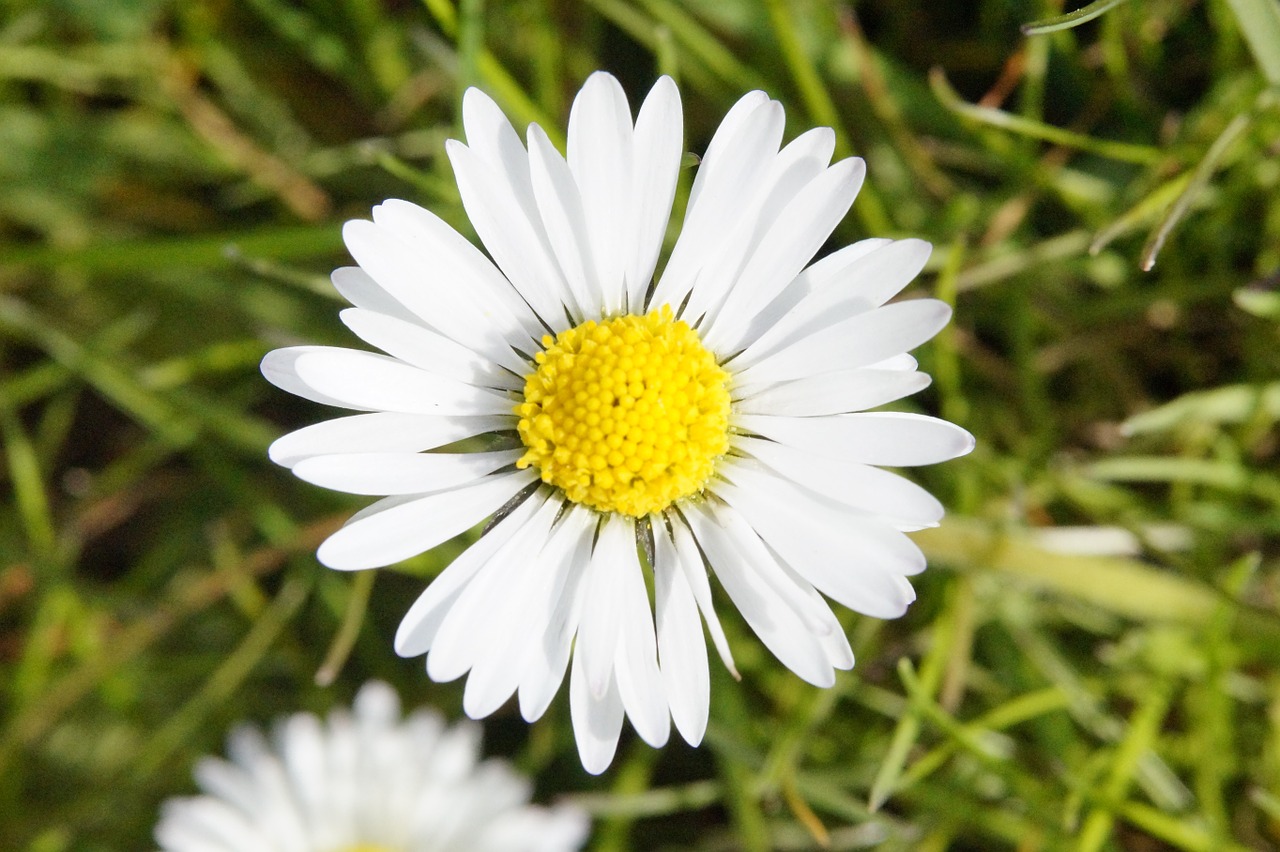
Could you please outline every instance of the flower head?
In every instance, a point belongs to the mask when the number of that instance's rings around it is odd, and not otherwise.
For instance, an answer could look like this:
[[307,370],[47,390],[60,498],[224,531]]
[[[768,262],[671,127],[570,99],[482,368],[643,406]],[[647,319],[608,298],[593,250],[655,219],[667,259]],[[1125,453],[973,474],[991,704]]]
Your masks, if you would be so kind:
[[671,720],[689,743],[700,742],[708,718],[709,680],[703,624],[727,667],[733,660],[712,604],[708,567],[767,648],[805,680],[825,687],[854,662],[850,647],[824,595],[866,615],[898,617],[915,597],[907,578],[925,568],[922,554],[903,532],[937,524],[943,508],[919,486],[878,467],[929,464],[964,454],[974,445],[969,433],[945,421],[915,414],[866,412],[929,384],[908,353],[949,321],[949,306],[929,298],[886,304],[922,269],[931,247],[920,240],[865,239],[809,264],[851,205],[865,174],[860,158],[831,163],[835,134],[818,127],[782,147],[783,108],[760,91],[747,94],[726,114],[696,173],[679,237],[655,281],[683,151],[680,97],[670,78],[659,79],[634,119],[618,81],[598,72],[573,102],[565,157],[534,124],[524,144],[493,101],[472,88],[462,104],[467,143],[448,143],[463,205],[492,260],[432,213],[404,201],[386,201],[368,221],[348,222],[343,237],[360,266],[335,271],[334,284],[353,305],[341,317],[358,336],[387,354],[308,346],[273,351],[262,364],[269,380],[301,397],[366,412],[308,427],[277,440],[270,456],[309,482],[357,494],[385,495],[320,546],[319,560],[339,570],[381,567],[430,549],[498,512],[499,519],[428,587],[402,622],[395,646],[401,655],[427,654],[428,675],[443,682],[469,673],[463,704],[469,716],[484,717],[517,693],[526,720],[541,716],[570,668],[570,703],[581,759],[595,773],[612,760],[624,713],[647,743],[664,744]]
[[195,777],[204,795],[166,800],[154,835],[163,852],[429,852],[456,850],[495,852],[566,852],[580,848],[589,830],[586,814],[567,806],[546,809],[528,805],[531,785],[498,759],[478,763],[480,728],[470,721],[449,728],[437,713],[419,709],[401,720],[398,696],[387,684],[371,681],[359,691],[353,713],[335,709],[325,722],[310,713],[298,713],[279,724],[274,750],[256,727],[240,727],[229,738],[230,761],[206,757],[196,766]]

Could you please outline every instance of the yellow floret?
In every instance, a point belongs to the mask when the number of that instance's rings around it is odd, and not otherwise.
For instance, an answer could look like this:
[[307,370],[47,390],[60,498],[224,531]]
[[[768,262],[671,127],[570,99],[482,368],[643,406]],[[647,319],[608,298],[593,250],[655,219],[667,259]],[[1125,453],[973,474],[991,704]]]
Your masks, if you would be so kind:
[[519,434],[527,449],[517,466],[537,466],[543,481],[559,487],[570,500],[603,511],[640,517],[664,510],[678,500],[700,492],[711,477],[716,461],[728,450],[729,376],[702,344],[696,332],[664,306],[645,315],[627,315],[604,321],[588,321],[542,341],[545,349],[534,357],[538,368],[526,377],[523,401],[516,406]]

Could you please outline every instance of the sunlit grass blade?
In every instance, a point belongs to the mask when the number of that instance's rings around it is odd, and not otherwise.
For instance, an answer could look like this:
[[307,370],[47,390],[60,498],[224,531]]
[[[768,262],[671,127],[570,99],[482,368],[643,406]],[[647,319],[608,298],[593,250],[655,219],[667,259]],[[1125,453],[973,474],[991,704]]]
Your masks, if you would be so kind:
[[1245,39],[1266,80],[1273,86],[1280,86],[1280,5],[1272,0],[1227,0],[1227,4],[1237,19],[1241,33]]
[[1021,29],[1024,35],[1030,36],[1046,34],[1075,27],[1094,19],[1127,1],[1125,0],[1096,0],[1086,6],[1072,12],[1022,25]]
[[1167,157],[1167,153],[1154,146],[1100,139],[992,108],[969,103],[963,100],[950,84],[941,68],[934,68],[929,75],[930,86],[938,100],[948,109],[961,116],[983,125],[1005,130],[1015,134],[1077,149],[1110,159],[1144,165],[1156,163]]

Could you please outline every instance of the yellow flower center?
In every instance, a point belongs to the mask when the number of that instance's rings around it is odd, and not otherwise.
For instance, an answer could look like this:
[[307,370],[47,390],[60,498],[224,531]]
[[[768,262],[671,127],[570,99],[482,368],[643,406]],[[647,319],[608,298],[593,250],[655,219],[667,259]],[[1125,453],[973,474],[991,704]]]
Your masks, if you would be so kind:
[[387,847],[371,844],[357,844],[357,845],[343,848],[338,852],[395,852]]
[[545,349],[536,355],[537,370],[526,377],[523,400],[516,408],[519,434],[527,449],[517,466],[536,465],[543,481],[559,487],[569,499],[602,512],[615,512],[640,517],[664,510],[676,501],[701,491],[712,474],[716,460],[728,450],[729,377],[702,344],[696,332],[664,306],[645,315],[627,315],[599,322],[588,321],[542,341]]

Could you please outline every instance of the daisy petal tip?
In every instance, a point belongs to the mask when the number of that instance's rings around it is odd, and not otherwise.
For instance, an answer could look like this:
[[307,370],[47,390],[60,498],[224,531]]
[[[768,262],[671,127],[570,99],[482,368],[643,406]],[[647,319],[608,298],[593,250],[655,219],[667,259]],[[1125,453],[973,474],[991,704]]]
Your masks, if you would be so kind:
[[336,534],[324,541],[316,551],[317,560],[326,567],[335,570],[347,572],[383,567],[387,564],[377,560],[371,561],[367,559],[367,555],[358,551],[354,552],[341,541],[335,543]]

